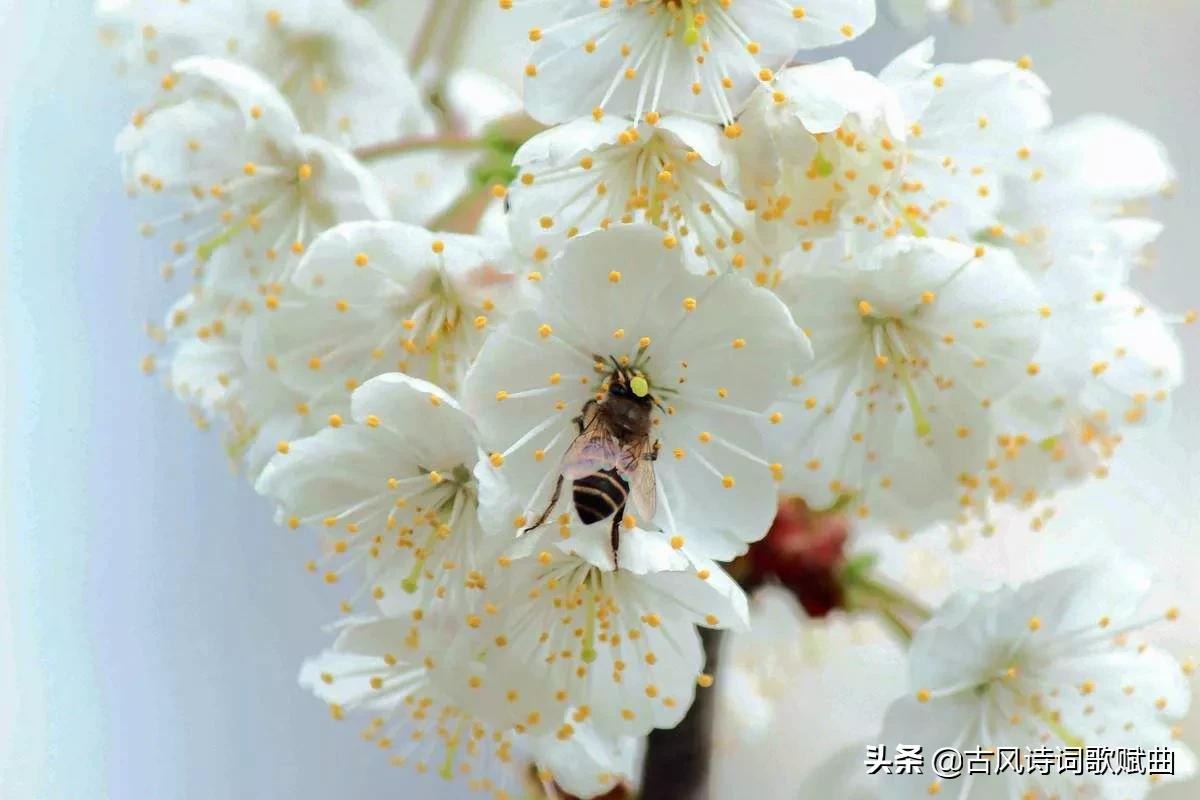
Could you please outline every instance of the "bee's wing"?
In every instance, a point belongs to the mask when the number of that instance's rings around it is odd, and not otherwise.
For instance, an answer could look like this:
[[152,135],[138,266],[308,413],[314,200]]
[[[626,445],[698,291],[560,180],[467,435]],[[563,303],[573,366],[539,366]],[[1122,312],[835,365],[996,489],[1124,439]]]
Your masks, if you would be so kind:
[[649,440],[647,439],[627,449],[622,453],[621,470],[630,487],[630,495],[639,519],[648,524],[654,517],[656,510],[656,478],[652,460],[647,455]]
[[567,479],[574,480],[601,470],[609,469],[619,463],[623,455],[619,443],[603,424],[593,420],[584,429],[571,444],[564,455],[562,465],[562,473]]

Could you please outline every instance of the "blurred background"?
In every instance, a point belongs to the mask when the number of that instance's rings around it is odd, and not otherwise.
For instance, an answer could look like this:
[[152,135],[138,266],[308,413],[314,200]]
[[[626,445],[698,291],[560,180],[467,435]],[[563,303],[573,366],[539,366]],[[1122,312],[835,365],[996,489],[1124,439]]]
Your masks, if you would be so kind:
[[[462,790],[394,768],[299,689],[295,679],[301,659],[326,643],[319,625],[335,618],[335,600],[301,568],[309,549],[272,524],[270,510],[230,468],[214,434],[196,431],[179,404],[137,368],[148,347],[141,323],[158,319],[178,285],[165,286],[137,230],[138,211],[123,195],[112,141],[138,101],[120,83],[93,25],[90,0],[0,0],[0,398],[0,782],[0,799],[367,798],[383,791],[409,797],[456,798]],[[935,26],[939,61],[1029,55],[1051,88],[1059,122],[1093,109],[1121,116],[1163,139],[1180,174],[1179,191],[1155,212],[1167,225],[1156,264],[1138,275],[1135,284],[1155,301],[1177,311],[1200,304],[1194,234],[1200,214],[1200,3],[1196,0],[1067,0],[1004,25],[986,0],[976,0],[980,10],[972,27]],[[1182,658],[1200,651],[1200,457],[1199,330],[1181,328],[1191,380],[1178,394],[1173,424],[1126,445],[1107,481],[1064,498],[1058,523],[1113,538],[1160,569],[1157,593],[1182,607],[1185,621],[1167,631],[1166,645]],[[529,21],[483,1],[468,38],[467,61],[517,82]],[[885,21],[840,53],[874,71],[924,34],[899,30]],[[379,16],[403,43],[421,16],[423,0],[375,0]],[[1198,797],[1195,785],[1172,787],[1152,796],[1166,800]],[[1193,713],[1185,733],[1195,748],[1200,741],[1200,713]]]

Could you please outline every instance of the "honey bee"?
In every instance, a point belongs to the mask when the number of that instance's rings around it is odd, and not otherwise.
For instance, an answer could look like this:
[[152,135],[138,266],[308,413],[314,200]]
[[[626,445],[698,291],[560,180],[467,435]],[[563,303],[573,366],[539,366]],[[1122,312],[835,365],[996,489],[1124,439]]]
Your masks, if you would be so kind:
[[630,498],[640,519],[648,521],[653,518],[656,508],[656,481],[653,463],[657,458],[661,443],[656,440],[651,445],[652,412],[657,403],[644,376],[614,361],[614,367],[602,398],[588,400],[574,421],[579,431],[564,455],[555,487],[548,504],[538,519],[522,532],[528,532],[543,526],[558,502],[565,480],[571,480],[574,508],[581,521],[587,526],[612,517],[611,542],[615,564],[618,556],[620,527]]

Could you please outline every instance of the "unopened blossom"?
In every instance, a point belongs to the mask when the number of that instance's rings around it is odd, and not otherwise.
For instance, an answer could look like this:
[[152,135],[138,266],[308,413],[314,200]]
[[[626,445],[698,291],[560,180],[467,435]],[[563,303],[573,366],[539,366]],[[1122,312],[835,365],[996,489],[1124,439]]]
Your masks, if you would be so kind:
[[[977,12],[975,0],[888,0],[888,11],[890,16],[903,26],[909,28],[921,28],[934,19],[947,18],[956,23],[967,24],[973,21]],[[993,0],[993,4],[1005,21],[1012,22],[1024,11],[1047,8],[1054,4],[1055,0]]]
[[433,773],[445,779],[462,779],[473,789],[492,792],[495,797],[519,796],[511,735],[474,717],[463,705],[460,688],[447,679],[446,673],[457,674],[444,657],[453,636],[453,627],[417,612],[395,617],[356,617],[343,624],[332,647],[302,665],[299,683],[327,703],[335,721],[357,716],[364,721],[360,736],[384,752],[392,765],[412,768],[420,774]]
[[571,237],[619,224],[648,223],[660,228],[665,245],[683,248],[694,271],[766,270],[774,261],[756,239],[754,214],[746,209],[744,200],[723,182],[722,170],[733,157],[718,126],[681,116],[652,116],[639,123],[622,117],[584,118],[551,129],[528,140],[515,155],[514,164],[522,172],[509,191],[511,228],[515,244],[526,257],[541,261],[559,252]]
[[[544,281],[541,302],[514,315],[488,338],[466,381],[463,404],[476,421],[489,458],[480,469],[494,470],[508,487],[502,501],[485,505],[497,522],[518,533],[543,518],[548,524],[565,514],[567,528],[579,530],[569,484],[554,507],[549,502],[564,468],[563,457],[580,432],[576,418],[607,395],[614,381],[638,381],[650,403],[651,431],[641,450],[653,472],[653,519],[636,520],[640,501],[629,502],[624,512],[643,527],[662,529],[698,557],[729,559],[765,533],[772,519],[782,466],[767,459],[758,421],[769,421],[768,406],[786,390],[789,365],[797,368],[808,356],[808,343],[776,296],[730,274],[712,278],[688,273],[678,249],[665,247],[658,228],[630,225],[573,238]],[[588,527],[610,528],[609,517]]]
[[[1185,672],[1169,654],[1140,640],[1141,629],[1160,619],[1174,620],[1178,611],[1144,615],[1139,609],[1150,583],[1140,568],[1114,563],[1076,566],[1019,586],[980,593],[969,591],[952,596],[916,634],[909,653],[910,696],[892,703],[879,740],[923,745],[927,753],[942,748],[1052,747],[1167,748],[1175,755],[1175,780],[1195,773],[1194,755],[1178,741],[1173,722],[1187,711],[1191,694]],[[1068,797],[1082,794],[1107,799],[1140,798],[1162,777],[1139,774],[1077,775],[1061,770],[1023,775],[1012,769],[995,775],[941,781],[932,775],[893,775],[878,785],[882,798],[950,797],[968,799],[994,796]]]
[[196,55],[236,60],[256,70],[286,98],[304,131],[314,133],[347,147],[375,144],[402,136],[433,133],[433,122],[409,73],[404,58],[380,31],[341,0],[206,0],[190,3],[171,0],[97,0],[96,12],[103,31],[116,42],[126,75],[142,86],[152,86],[170,73],[173,62]]
[[838,512],[822,513],[812,510],[801,498],[784,496],[780,501],[776,516],[766,536],[752,545],[739,567],[740,584],[747,588],[777,584],[790,592],[810,618],[820,618],[845,605],[845,595],[841,572],[845,567],[850,526],[848,520]]
[[784,488],[821,510],[845,499],[859,517],[871,516],[901,531],[955,515],[963,478],[984,468],[996,423],[990,407],[1022,380],[1030,380],[1029,362],[1039,343],[1038,295],[1010,255],[1000,249],[976,248],[943,240],[900,237],[830,270],[795,273],[778,287],[798,324],[809,333],[818,358],[796,376],[790,395],[776,408],[782,420],[774,439],[786,451]]
[[628,527],[622,531],[621,568],[614,570],[606,550],[575,537],[562,541],[557,530],[528,535],[509,555],[501,556],[481,594],[480,609],[466,614],[458,661],[476,658],[486,673],[481,685],[468,675],[464,690],[479,715],[533,736],[552,735],[563,742],[572,739],[578,726],[589,723],[598,735],[610,739],[641,736],[653,728],[673,728],[690,708],[697,685],[709,686],[703,647],[696,626],[743,629],[746,623],[746,596],[714,562],[694,560],[677,550],[663,533]]
[[844,59],[790,68],[780,73],[770,87],[761,88],[748,109],[747,130],[760,131],[743,145],[749,168],[742,177],[743,190],[755,204],[762,222],[785,229],[775,235],[795,237],[807,252],[822,233],[849,232],[871,241],[882,235],[934,235],[966,241],[995,225],[1004,167],[1049,121],[1045,85],[1024,65],[995,61],[934,65],[932,40],[927,40],[898,57],[875,78],[855,71]]
[[322,234],[307,251],[288,285],[262,300],[267,310],[260,321],[260,347],[273,359],[282,381],[311,398],[338,391],[347,378],[359,383],[383,372],[396,371],[424,378],[454,393],[490,330],[523,304],[529,282],[516,275],[506,241],[478,236],[433,233],[423,228],[394,222],[358,222],[341,225]]
[[801,5],[775,0],[635,0],[596,4],[594,0],[503,0],[500,7],[542,6],[541,27],[529,30],[534,49],[526,68],[525,97],[531,115],[550,124],[590,114],[614,113],[641,118],[646,112],[681,112],[732,124],[750,92],[804,49],[832,45],[855,38],[875,22],[875,3],[871,0],[812,0]]
[[147,326],[152,340],[168,349],[164,365],[169,387],[185,402],[197,409],[207,418],[226,406],[229,400],[239,389],[237,381],[244,369],[241,346],[241,333],[254,308],[250,300],[235,294],[209,289],[199,283],[173,305],[162,325]]
[[564,716],[563,725],[571,725],[572,733],[569,737],[561,737],[558,731],[520,737],[518,741],[521,752],[528,755],[537,766],[537,777],[546,784],[551,784],[576,798],[621,797],[636,783],[639,752],[644,748],[644,740],[637,737],[604,735],[588,721],[580,722],[578,711],[571,711]]
[[143,224],[143,234],[171,237],[169,272],[185,266],[212,289],[241,294],[285,279],[310,240],[323,230],[342,221],[388,217],[387,204],[376,181],[348,152],[324,140],[305,133],[284,98],[261,75],[237,63],[198,56],[175,64],[153,104],[138,112],[117,140],[129,192],[159,199],[168,212],[164,219]]
[[478,494],[472,474],[478,455],[473,425],[450,396],[430,383],[398,374],[384,374],[365,383],[353,392],[348,417],[332,416],[323,430],[307,438],[283,443],[258,480],[256,489],[278,503],[278,520],[292,528],[307,526],[318,530],[323,544],[323,565],[314,565],[328,583],[337,583],[348,574],[355,584],[348,601],[352,604],[368,592],[387,613],[429,607],[434,601],[463,604],[462,596],[487,584],[482,570],[488,545],[477,518]]

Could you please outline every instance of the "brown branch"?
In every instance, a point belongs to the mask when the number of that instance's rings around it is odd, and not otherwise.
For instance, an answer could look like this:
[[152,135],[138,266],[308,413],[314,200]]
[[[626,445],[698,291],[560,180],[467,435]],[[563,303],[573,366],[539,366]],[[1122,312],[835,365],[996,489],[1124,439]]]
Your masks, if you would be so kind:
[[[656,729],[648,735],[639,800],[703,800],[706,796],[711,757],[711,746],[715,699],[715,692],[710,689],[698,689],[695,700],[684,719],[674,729]],[[722,631],[702,627],[699,631],[706,655],[706,672],[715,677],[717,667]]]

